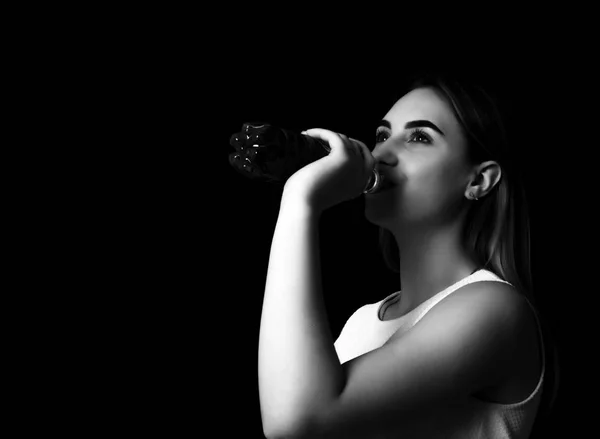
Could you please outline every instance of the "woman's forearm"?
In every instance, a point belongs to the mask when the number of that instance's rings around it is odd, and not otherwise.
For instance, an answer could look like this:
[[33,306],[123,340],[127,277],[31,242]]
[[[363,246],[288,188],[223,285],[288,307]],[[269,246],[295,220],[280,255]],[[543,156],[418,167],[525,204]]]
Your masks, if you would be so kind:
[[272,243],[260,326],[258,370],[261,413],[265,432],[274,432],[274,436],[302,428],[315,411],[337,397],[341,391],[344,382],[342,369],[335,350],[322,295],[318,229],[319,215],[300,203],[287,203],[283,200]]

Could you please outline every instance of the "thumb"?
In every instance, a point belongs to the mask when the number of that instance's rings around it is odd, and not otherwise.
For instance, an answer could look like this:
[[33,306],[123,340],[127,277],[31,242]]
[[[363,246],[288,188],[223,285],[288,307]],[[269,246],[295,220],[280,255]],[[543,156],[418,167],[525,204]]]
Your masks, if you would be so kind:
[[323,140],[328,143],[329,146],[332,151],[334,150],[339,151],[343,146],[343,141],[342,136],[338,133],[334,132],[330,130],[319,128],[313,128],[304,131],[301,133],[309,136],[315,138]]

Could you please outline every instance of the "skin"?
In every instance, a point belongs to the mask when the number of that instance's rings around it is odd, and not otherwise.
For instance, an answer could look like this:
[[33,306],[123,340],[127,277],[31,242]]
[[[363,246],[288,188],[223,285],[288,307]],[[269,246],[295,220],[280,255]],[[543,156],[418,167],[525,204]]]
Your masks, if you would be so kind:
[[[461,288],[432,308],[418,324],[402,337],[393,337],[383,346],[343,364],[339,362],[327,319],[321,282],[318,221],[322,212],[341,202],[361,196],[373,167],[377,166],[385,177],[388,190],[366,197],[366,215],[369,220],[392,231],[402,251],[402,309],[395,311],[401,314],[473,271],[475,266],[458,241],[458,232],[469,201],[464,196],[473,190],[480,199],[497,183],[501,172],[493,162],[469,166],[464,158],[466,145],[458,124],[444,100],[433,91],[424,89],[411,92],[398,101],[385,117],[391,124],[390,136],[371,153],[364,144],[341,134],[321,129],[308,130],[306,134],[327,140],[332,150],[329,155],[300,169],[286,182],[271,247],[260,326],[258,361],[259,395],[264,434],[268,438],[325,438],[414,437],[433,423],[427,420],[438,410],[447,410],[455,401],[492,391],[514,399],[527,394],[538,371],[534,362],[535,325],[530,309],[521,295],[510,286],[495,282],[476,282]],[[431,130],[423,129],[433,140],[432,146],[402,141],[405,121],[416,119],[432,120],[446,134],[445,139],[436,138]]]

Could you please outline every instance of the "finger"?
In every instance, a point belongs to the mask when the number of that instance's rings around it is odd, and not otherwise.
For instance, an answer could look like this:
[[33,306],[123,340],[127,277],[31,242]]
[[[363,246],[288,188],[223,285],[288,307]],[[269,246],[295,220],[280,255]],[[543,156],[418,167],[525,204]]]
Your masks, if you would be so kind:
[[352,138],[349,139],[355,144],[360,152],[361,156],[365,159],[365,163],[370,167],[368,168],[373,168],[375,165],[375,159],[372,154],[370,149],[364,143],[359,140]]
[[369,149],[364,143],[360,141],[355,139],[351,139],[357,147],[363,159],[364,167],[364,171],[367,176],[371,176],[373,173],[376,166],[376,160]]
[[359,145],[360,142],[358,140],[351,138],[346,135],[341,133],[337,133],[342,139],[344,143],[347,147],[346,146],[346,150],[356,157],[361,157],[364,161],[364,156],[361,149]]
[[362,147],[363,143],[360,141],[356,139],[352,138],[348,138],[348,139],[355,147],[358,153],[364,158],[365,156],[364,151]]
[[343,147],[344,141],[342,137],[337,133],[330,130],[318,128],[314,128],[302,132],[302,133],[311,137],[320,139],[326,141],[329,145],[332,151],[339,151]]

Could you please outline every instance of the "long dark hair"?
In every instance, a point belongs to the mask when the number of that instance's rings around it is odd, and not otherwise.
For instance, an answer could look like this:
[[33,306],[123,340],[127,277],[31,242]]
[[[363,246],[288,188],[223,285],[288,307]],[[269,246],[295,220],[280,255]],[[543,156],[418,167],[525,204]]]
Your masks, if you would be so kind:
[[[495,160],[502,169],[501,179],[491,191],[477,201],[470,204],[463,231],[463,241],[467,249],[476,259],[480,267],[490,271],[511,284],[528,299],[535,309],[543,329],[547,366],[554,366],[553,374],[546,374],[545,381],[552,381],[545,388],[545,396],[540,412],[544,418],[555,403],[558,386],[558,354],[552,336],[537,307],[531,271],[530,234],[529,208],[522,175],[507,137],[502,116],[496,102],[483,86],[462,77],[433,73],[414,78],[406,92],[419,88],[433,88],[442,94],[450,104],[467,138],[468,161],[474,165],[489,160]],[[379,241],[384,261],[391,270],[398,272],[400,257],[395,239],[389,230],[379,227]]]

